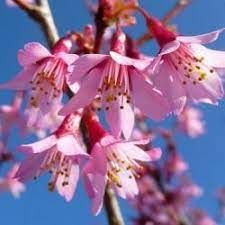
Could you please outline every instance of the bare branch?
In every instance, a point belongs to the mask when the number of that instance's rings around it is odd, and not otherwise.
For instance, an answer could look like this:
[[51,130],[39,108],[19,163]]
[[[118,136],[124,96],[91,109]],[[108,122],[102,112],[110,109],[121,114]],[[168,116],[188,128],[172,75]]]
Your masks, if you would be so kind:
[[190,4],[192,0],[178,0],[178,1],[172,9],[163,17],[162,22],[165,24],[167,24],[174,18],[179,14]]
[[106,211],[109,224],[110,225],[124,225],[123,217],[122,216],[119,205],[113,190],[108,187],[106,189],[104,201],[104,204]]
[[53,18],[51,10],[49,6],[48,0],[38,0],[38,5],[34,4],[31,4],[27,3],[23,0],[12,0],[24,11],[35,21],[40,25],[43,32],[47,40],[49,47],[52,47],[56,42],[59,38],[58,32]]

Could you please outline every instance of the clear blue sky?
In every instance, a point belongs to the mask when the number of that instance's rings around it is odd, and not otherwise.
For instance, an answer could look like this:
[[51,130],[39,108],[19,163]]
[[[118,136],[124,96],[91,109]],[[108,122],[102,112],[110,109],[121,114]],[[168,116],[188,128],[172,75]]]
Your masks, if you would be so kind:
[[[90,212],[89,202],[85,196],[81,184],[79,187],[75,197],[71,203],[67,203],[55,193],[49,193],[47,190],[47,179],[44,177],[37,181],[31,182],[27,185],[27,191],[23,194],[21,199],[15,200],[8,194],[0,196],[0,218],[1,224],[8,225],[59,225],[63,224],[70,225],[107,225],[104,213],[97,217],[93,217]],[[188,162],[190,166],[192,177],[198,184],[204,188],[204,196],[195,203],[196,205],[215,213],[216,207],[214,199],[214,190],[225,184],[225,149],[224,145],[225,139],[225,101],[222,101],[219,107],[206,106],[202,106],[207,124],[207,134],[195,140],[189,139],[183,136],[179,136],[179,148]],[[1,29],[0,48],[0,82],[6,81],[16,73],[19,69],[16,57],[17,50],[22,47],[26,42],[33,41],[38,41],[46,43],[37,25],[27,18],[25,14],[19,10],[5,7],[4,0],[0,1],[0,25]],[[193,0],[193,4],[189,7],[173,21],[178,24],[180,32],[187,35],[203,33],[209,31],[225,26],[225,0]],[[84,24],[92,22],[85,7],[84,1],[64,0],[65,1],[50,0],[57,25],[61,34],[63,34],[69,29],[81,29]],[[139,3],[149,10],[156,16],[162,16],[175,2],[175,0],[140,0]],[[211,45],[212,47],[225,50],[225,34],[216,43]],[[10,102],[9,92],[0,92],[0,102],[5,103]],[[139,27],[135,27],[133,32],[135,35],[140,34],[144,31],[144,24],[142,20]],[[151,45],[147,44],[143,49],[144,53],[151,53]],[[124,213],[127,218],[131,216],[130,211],[126,209]],[[14,148],[19,141],[17,137],[11,145]]]

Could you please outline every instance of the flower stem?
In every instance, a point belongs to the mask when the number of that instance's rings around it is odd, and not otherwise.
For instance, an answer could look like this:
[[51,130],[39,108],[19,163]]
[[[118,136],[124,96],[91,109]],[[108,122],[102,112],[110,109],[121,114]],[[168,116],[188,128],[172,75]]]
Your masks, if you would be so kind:
[[114,191],[108,187],[106,189],[104,200],[104,204],[107,215],[109,225],[125,225],[123,219],[119,205],[115,195]]

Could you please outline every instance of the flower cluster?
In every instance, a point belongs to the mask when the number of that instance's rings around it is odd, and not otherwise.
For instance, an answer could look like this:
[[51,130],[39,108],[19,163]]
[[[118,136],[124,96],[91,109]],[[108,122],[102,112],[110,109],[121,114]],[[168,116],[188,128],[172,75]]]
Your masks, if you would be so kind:
[[[132,200],[140,215],[135,224],[151,224],[170,225],[182,224],[183,219],[193,220],[192,224],[215,224],[201,212],[187,213],[186,206],[190,199],[201,194],[201,190],[186,178],[179,176],[189,168],[177,151],[170,132],[160,130],[160,135],[167,141],[168,151],[164,162],[157,165],[149,162],[157,160],[161,157],[161,148],[154,148],[150,142],[154,135],[158,136],[158,131],[146,129],[146,119],[157,121],[162,120],[172,114],[177,117],[176,128],[194,138],[205,132],[201,113],[191,105],[199,103],[217,104],[223,98],[224,92],[221,75],[225,72],[225,52],[210,49],[203,46],[216,40],[224,29],[197,36],[182,36],[172,31],[164,24],[144,11],[135,0],[100,0],[95,13],[96,26],[86,25],[83,32],[70,32],[62,38],[49,50],[38,42],[30,42],[18,51],[18,61],[23,69],[8,82],[0,85],[0,90],[7,89],[17,91],[13,104],[0,106],[0,136],[0,163],[7,154],[7,144],[11,129],[15,123],[24,135],[34,131],[40,139],[33,143],[20,145],[17,150],[24,153],[26,157],[20,164],[16,164],[8,175],[0,180],[0,191],[10,190],[16,198],[24,189],[24,183],[31,179],[37,179],[46,172],[51,173],[48,188],[51,191],[55,190],[68,201],[72,200],[80,177],[84,182],[85,189],[92,202],[92,210],[95,215],[99,213],[102,207],[106,188],[110,188],[122,198]],[[159,45],[159,52],[154,56],[146,56],[139,50],[135,41],[123,31],[123,27],[134,24],[136,10],[143,15],[149,32]],[[179,177],[175,187],[171,185],[175,175]],[[110,28],[110,33],[106,38],[104,34],[106,28]],[[26,1],[28,5],[36,5],[35,1]],[[100,116],[106,121],[101,123]],[[103,48],[104,41],[108,48]]]

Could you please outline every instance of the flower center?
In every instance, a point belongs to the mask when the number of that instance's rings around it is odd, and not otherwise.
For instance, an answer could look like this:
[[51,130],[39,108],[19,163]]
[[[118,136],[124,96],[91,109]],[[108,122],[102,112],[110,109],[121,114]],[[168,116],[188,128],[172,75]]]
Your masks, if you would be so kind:
[[50,180],[48,184],[48,189],[51,191],[53,191],[55,187],[56,183],[59,178],[62,182],[62,184],[60,185],[64,186],[69,185],[69,178],[72,165],[72,160],[61,153],[55,149],[53,149],[48,152],[44,158],[38,171],[35,177],[33,178],[36,179],[40,176],[41,173],[48,171],[52,174]]
[[113,184],[120,188],[124,187],[123,186],[122,184],[123,182],[123,177],[126,176],[130,179],[140,178],[140,173],[142,172],[143,168],[142,166],[122,152],[122,151],[115,153],[115,151],[111,151],[111,152],[107,154],[108,168],[107,175],[107,179],[109,183],[109,184]]
[[124,104],[127,103],[129,104],[131,102],[130,89],[130,83],[129,79],[128,70],[126,66],[120,65],[115,62],[111,60],[105,68],[104,74],[100,83],[100,85],[98,89],[98,96],[97,100],[99,104],[98,110],[101,110],[101,106],[103,105],[105,109],[105,110],[109,110],[111,108],[111,104],[115,103],[116,101],[119,105],[120,109],[124,109]]
[[42,65],[38,69],[32,80],[30,81],[31,87],[31,92],[30,105],[35,108],[39,107],[40,104],[43,104],[50,105],[52,99],[57,98],[60,96],[62,91],[64,79],[63,74],[65,67],[64,63],[61,60],[57,59],[58,60],[48,61]]
[[183,85],[190,84],[196,85],[197,84],[202,81],[203,81],[208,78],[206,77],[208,76],[214,73],[215,73],[214,69],[205,63],[204,62],[204,57],[202,56],[195,56],[195,54],[189,50],[187,45],[182,44],[180,48],[176,51],[170,55],[170,62],[178,73],[179,74],[183,76],[179,78],[181,79]]

